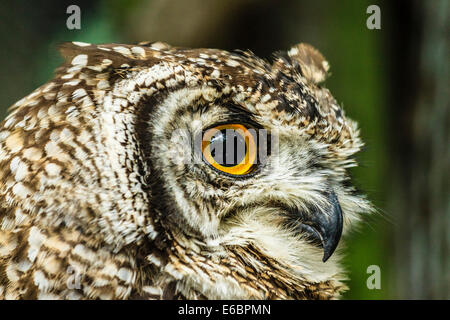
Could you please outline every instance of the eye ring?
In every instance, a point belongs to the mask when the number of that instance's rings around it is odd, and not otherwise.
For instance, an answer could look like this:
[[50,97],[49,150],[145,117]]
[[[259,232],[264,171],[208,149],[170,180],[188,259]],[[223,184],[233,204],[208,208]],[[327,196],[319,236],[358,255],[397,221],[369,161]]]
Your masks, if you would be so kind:
[[[204,160],[210,165],[219,171],[230,175],[239,176],[245,175],[251,173],[256,167],[257,146],[255,137],[249,128],[248,130],[243,124],[223,124],[208,129],[203,133],[202,142],[202,152]],[[224,165],[218,162],[212,154],[211,146],[212,140],[220,133],[221,135],[224,130],[232,130],[245,141],[245,154],[239,163],[229,166]]]

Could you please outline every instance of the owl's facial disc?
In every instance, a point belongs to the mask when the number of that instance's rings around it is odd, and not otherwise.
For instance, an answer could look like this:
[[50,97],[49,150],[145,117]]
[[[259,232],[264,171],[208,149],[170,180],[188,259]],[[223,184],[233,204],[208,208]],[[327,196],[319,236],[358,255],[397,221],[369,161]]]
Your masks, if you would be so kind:
[[[250,128],[246,125],[233,123],[216,125],[204,131],[202,142],[202,152],[204,161],[219,173],[233,177],[245,177],[256,170],[258,159],[262,153],[260,147],[264,144],[259,140],[269,141],[268,136],[263,134],[258,134],[255,129]],[[326,262],[334,252],[339,242],[342,233],[343,225],[343,215],[339,202],[335,193],[331,191],[323,195],[329,205],[324,208],[320,209],[314,207],[306,211],[298,208],[294,209],[287,209],[297,231],[303,238],[304,236],[314,244],[322,247],[324,252],[322,261]],[[268,151],[266,145],[265,151]],[[266,139],[258,139],[264,137]]]
[[327,261],[329,257],[333,254],[339,242],[342,233],[343,225],[343,216],[341,208],[337,198],[334,192],[331,192],[328,196],[330,207],[326,213],[313,211],[306,214],[298,211],[292,212],[294,218],[300,216],[301,222],[297,228],[302,234],[306,233],[312,241],[321,245],[324,251],[323,262]]

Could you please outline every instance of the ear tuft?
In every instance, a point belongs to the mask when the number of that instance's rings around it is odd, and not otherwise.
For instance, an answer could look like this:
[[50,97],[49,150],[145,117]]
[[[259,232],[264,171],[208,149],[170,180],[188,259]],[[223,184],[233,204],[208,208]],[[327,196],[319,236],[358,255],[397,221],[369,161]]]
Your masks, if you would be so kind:
[[329,64],[321,53],[311,45],[303,43],[301,43],[292,47],[287,53],[291,59],[293,63],[298,63],[302,74],[308,81],[317,84],[324,81],[327,76],[329,68]]

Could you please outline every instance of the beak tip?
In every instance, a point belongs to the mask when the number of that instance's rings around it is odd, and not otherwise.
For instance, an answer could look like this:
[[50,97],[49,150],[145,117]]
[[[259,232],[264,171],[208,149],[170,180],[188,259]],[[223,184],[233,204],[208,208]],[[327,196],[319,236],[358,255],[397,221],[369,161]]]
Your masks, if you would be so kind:
[[337,245],[337,242],[335,246],[331,241],[327,241],[326,239],[323,239],[322,245],[323,249],[323,256],[322,260],[324,263],[331,257],[334,252]]
[[332,205],[332,213],[330,221],[328,223],[328,228],[325,228],[325,231],[322,235],[322,241],[323,249],[324,253],[322,261],[325,263],[332,255],[337,247],[342,234],[343,224],[343,216],[341,207],[336,196],[333,191],[330,196],[331,201]]
[[324,247],[324,254],[322,260],[324,263],[331,257],[335,250],[335,246],[334,248],[327,248],[325,245]]

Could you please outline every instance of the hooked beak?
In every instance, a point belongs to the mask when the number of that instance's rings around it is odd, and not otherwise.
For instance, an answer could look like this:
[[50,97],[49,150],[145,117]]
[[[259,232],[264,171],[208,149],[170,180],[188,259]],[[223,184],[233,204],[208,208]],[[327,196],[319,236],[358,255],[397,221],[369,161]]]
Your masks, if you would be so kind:
[[323,262],[326,262],[334,252],[339,242],[342,233],[343,223],[343,217],[341,208],[337,198],[334,192],[330,192],[328,195],[330,205],[329,209],[324,212],[317,210],[306,213],[297,213],[301,216],[300,218],[299,231],[307,234],[310,239],[322,247],[324,251]]

